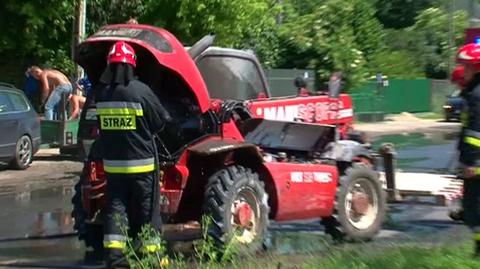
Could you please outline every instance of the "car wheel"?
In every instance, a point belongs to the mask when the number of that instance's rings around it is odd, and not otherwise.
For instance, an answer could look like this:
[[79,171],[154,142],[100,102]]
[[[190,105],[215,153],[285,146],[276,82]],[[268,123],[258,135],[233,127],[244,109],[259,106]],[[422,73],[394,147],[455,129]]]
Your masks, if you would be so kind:
[[33,148],[32,141],[29,136],[25,135],[24,135],[17,141],[15,149],[14,157],[11,163],[12,168],[20,170],[24,170],[24,169],[28,168],[32,161],[33,155]]

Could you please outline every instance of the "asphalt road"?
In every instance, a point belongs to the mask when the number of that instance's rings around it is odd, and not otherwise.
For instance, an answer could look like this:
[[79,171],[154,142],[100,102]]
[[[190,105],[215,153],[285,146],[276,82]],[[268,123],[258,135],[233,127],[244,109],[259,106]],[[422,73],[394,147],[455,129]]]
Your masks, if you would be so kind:
[[[390,213],[385,227],[371,244],[384,244],[391,245],[397,243],[435,243],[447,240],[445,236],[455,234],[455,239],[468,238],[468,230],[462,225],[448,219],[446,208],[429,204],[408,203],[390,206]],[[68,220],[67,210],[68,206],[68,199],[62,196],[63,189],[57,189],[52,196],[46,196],[47,192],[34,193],[25,201],[18,200],[8,203],[9,212],[4,212],[0,224],[0,233],[2,237],[33,235],[46,235],[61,232],[67,233],[71,231],[71,224]],[[73,236],[69,238],[48,240],[30,240],[11,242],[0,242],[0,268],[32,268],[40,266],[42,268],[79,268],[81,262],[83,247]],[[311,253],[317,251],[322,252],[331,247],[329,238],[323,233],[323,229],[318,220],[283,223],[274,223],[270,226],[269,251],[275,254],[294,254]],[[33,202],[34,206],[30,206]]]
[[41,149],[34,157],[34,159],[30,167],[26,170],[11,170],[5,163],[0,163],[0,195],[13,194],[17,195],[22,193],[40,189],[46,189],[64,185],[72,185],[80,174],[82,167],[82,163],[76,161],[64,156],[60,156],[58,153],[58,149]]
[[[82,164],[69,160],[61,160],[48,154],[38,156],[32,167],[26,171],[10,171],[0,167],[0,203],[3,209],[0,213],[0,268],[79,268],[79,263],[82,258],[83,246],[75,237],[49,240],[6,241],[1,239],[72,232],[72,222],[69,216],[71,208],[72,184],[77,180]],[[390,205],[388,218],[384,228],[373,242],[366,245],[388,245],[407,242],[432,243],[448,240],[454,235],[456,240],[469,237],[468,229],[459,223],[451,221],[447,215],[447,208],[430,203],[425,201],[408,200],[401,204]],[[272,223],[270,228],[269,249],[272,253],[287,254],[320,251],[330,247],[330,242],[318,220],[308,220],[299,222],[279,223]],[[440,142],[431,138],[431,134],[448,133],[454,131],[455,125],[451,125],[446,131],[422,134],[422,143],[417,143],[420,137],[414,133],[400,137],[394,136],[385,139],[398,139],[399,161],[404,169],[411,172],[428,170],[429,166],[441,162],[448,163],[449,154],[443,154],[443,159],[439,160],[440,153],[450,151],[453,137],[441,136]],[[430,170],[435,172],[437,168]]]

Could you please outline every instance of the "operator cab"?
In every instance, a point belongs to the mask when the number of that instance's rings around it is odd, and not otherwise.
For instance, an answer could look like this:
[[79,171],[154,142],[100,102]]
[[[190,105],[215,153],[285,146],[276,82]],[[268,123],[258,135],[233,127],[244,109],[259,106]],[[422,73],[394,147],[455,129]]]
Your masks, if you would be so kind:
[[237,50],[233,49],[214,47],[210,47],[194,59],[201,74],[207,86],[209,94],[212,99],[229,100],[241,100],[239,101],[261,99],[270,96],[268,84],[260,64],[254,54],[248,51]]

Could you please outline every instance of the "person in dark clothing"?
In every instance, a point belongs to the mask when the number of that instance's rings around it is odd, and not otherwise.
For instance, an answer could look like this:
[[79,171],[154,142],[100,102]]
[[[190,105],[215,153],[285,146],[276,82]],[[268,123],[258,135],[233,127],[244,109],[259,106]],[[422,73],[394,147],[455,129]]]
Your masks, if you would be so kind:
[[38,84],[36,79],[30,74],[29,74],[27,70],[26,75],[26,79],[25,83],[24,92],[28,99],[33,103],[33,97],[35,93],[38,89]]
[[[460,92],[465,87],[464,74],[464,66],[462,65],[457,65],[453,70],[450,76],[450,80],[452,84],[455,84]],[[456,208],[456,209],[449,212],[449,217],[454,220],[458,221],[462,221],[464,220],[464,216],[463,203],[460,208]],[[461,144],[459,139],[459,142],[457,146],[457,150],[459,148],[460,144]],[[462,108],[464,107],[462,104]]]
[[297,96],[305,97],[310,95],[309,91],[306,88],[307,85],[305,79],[299,76],[294,79],[294,84],[297,89]]
[[[156,172],[158,160],[154,140],[154,136],[163,129],[166,122],[170,120],[169,116],[163,107],[158,98],[148,86],[134,78],[133,71],[136,66],[136,57],[133,48],[123,41],[114,44],[108,53],[108,66],[100,78],[99,86],[95,90],[95,98],[100,132],[99,141],[103,149],[103,160],[107,181],[107,213],[104,238],[104,246],[107,252],[107,266],[112,267],[122,256],[122,251],[125,246],[126,238],[120,227],[130,227],[129,233],[134,236],[138,234],[144,225],[151,223],[154,228],[159,228],[159,214],[155,200],[158,190]],[[145,245],[141,248],[146,251],[158,251],[158,245]]]
[[464,180],[464,193],[463,197],[464,215],[465,223],[472,229],[476,246],[475,251],[475,256],[480,256],[480,45],[474,44],[469,44],[460,48],[457,55],[457,62],[464,66],[464,75],[465,87],[462,91],[461,95],[464,99],[466,103],[461,117],[462,125],[458,148],[460,153],[459,160],[462,170],[462,176]]

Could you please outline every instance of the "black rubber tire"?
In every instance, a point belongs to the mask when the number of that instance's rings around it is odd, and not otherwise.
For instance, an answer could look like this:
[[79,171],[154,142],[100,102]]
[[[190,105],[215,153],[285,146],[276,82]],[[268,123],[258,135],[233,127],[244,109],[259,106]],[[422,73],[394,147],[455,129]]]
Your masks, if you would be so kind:
[[[33,158],[33,146],[32,141],[28,135],[24,135],[18,139],[15,146],[15,151],[14,156],[10,164],[13,169],[20,170],[24,170],[28,168],[32,162]],[[20,151],[22,147],[24,147],[25,144],[28,152],[25,154],[28,154],[26,161],[22,159],[22,154]]]
[[[242,254],[250,254],[256,252],[262,248],[267,231],[269,221],[268,217],[269,213],[268,196],[264,188],[264,183],[260,181],[257,173],[253,172],[249,169],[236,165],[224,168],[218,171],[209,177],[205,192],[203,208],[204,215],[212,217],[207,232],[220,249],[230,242],[234,243],[237,250]],[[246,192],[254,196],[258,206],[253,206],[252,208],[257,217],[258,225],[256,226],[255,237],[251,243],[242,243],[231,241],[233,229],[231,222],[232,213],[231,208],[238,194]]]
[[[382,183],[378,180],[378,174],[366,165],[354,163],[352,166],[346,169],[344,175],[340,177],[335,198],[333,216],[322,218],[322,223],[325,227],[325,232],[331,236],[337,242],[362,242],[371,240],[381,229],[381,227],[385,219],[387,205],[385,192],[382,187]],[[360,179],[365,179],[373,186],[372,190],[377,197],[378,204],[378,208],[376,217],[372,224],[366,229],[358,229],[349,222],[345,205],[345,200],[347,196],[349,188]]]
[[85,222],[86,217],[86,213],[83,207],[82,199],[81,186],[82,179],[80,179],[74,187],[74,194],[71,201],[73,206],[73,209],[71,215],[74,220],[74,230],[78,232],[78,236],[80,240],[84,241],[86,248],[85,261],[89,263],[98,260],[102,260],[104,252],[103,245],[103,235],[104,233],[102,225],[90,224]]

